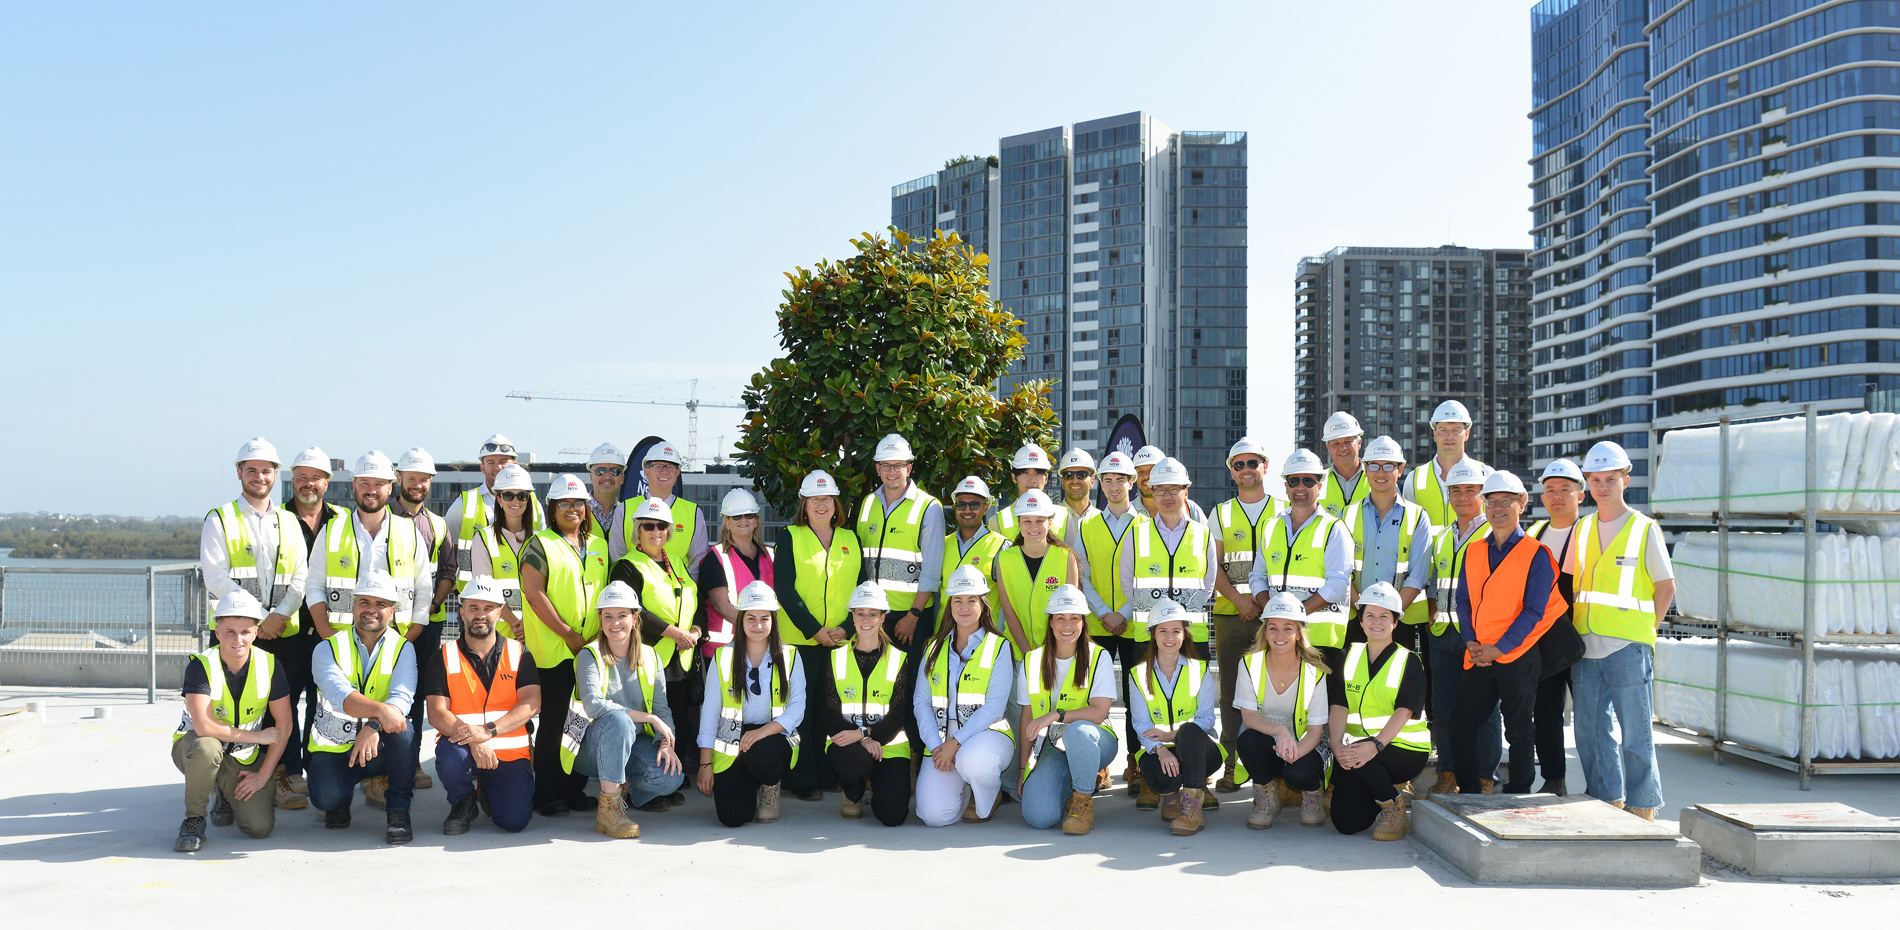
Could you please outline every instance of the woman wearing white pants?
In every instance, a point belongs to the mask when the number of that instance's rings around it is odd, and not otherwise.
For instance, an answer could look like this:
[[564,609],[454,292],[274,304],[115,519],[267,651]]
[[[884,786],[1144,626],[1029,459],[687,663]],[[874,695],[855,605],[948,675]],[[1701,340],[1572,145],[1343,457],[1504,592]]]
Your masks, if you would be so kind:
[[986,597],[990,590],[982,570],[966,565],[956,570],[946,582],[943,591],[952,623],[943,624],[926,651],[920,672],[923,678],[913,692],[913,709],[927,758],[916,779],[916,814],[928,826],[946,826],[959,820],[984,823],[993,813],[1004,772],[1015,751],[1006,720],[1014,678],[1014,662],[1006,638],[997,630]]

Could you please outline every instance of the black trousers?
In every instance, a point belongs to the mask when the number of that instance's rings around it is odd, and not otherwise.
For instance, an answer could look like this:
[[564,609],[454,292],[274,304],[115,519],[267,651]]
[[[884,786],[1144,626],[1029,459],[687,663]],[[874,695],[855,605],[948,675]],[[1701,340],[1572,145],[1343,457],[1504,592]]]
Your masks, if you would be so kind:
[[1158,753],[1151,752],[1141,756],[1140,769],[1145,780],[1156,793],[1164,794],[1187,788],[1199,789],[1205,787],[1211,773],[1219,769],[1221,762],[1220,749],[1212,738],[1196,724],[1189,722],[1177,731],[1173,752],[1179,764],[1179,775],[1169,777],[1162,772]]
[[[1090,637],[1099,648],[1109,652],[1119,667],[1118,683],[1119,697],[1125,709],[1128,705],[1127,695],[1128,681],[1128,672],[1145,654],[1148,645],[1128,637],[1103,635]],[[1133,759],[1140,746],[1133,718],[1125,713],[1123,745],[1129,758]]]
[[1547,781],[1565,779],[1566,769],[1563,717],[1570,685],[1570,669],[1565,669],[1538,682],[1533,714],[1534,720],[1536,753],[1543,779]]
[[1428,752],[1404,748],[1394,745],[1383,749],[1367,764],[1356,769],[1346,769],[1335,761],[1331,769],[1334,791],[1330,818],[1340,834],[1356,834],[1370,827],[1380,811],[1379,801],[1390,801],[1399,795],[1395,785],[1409,781],[1422,771],[1429,756]]
[[1301,791],[1319,790],[1323,785],[1324,763],[1318,747],[1290,763],[1283,760],[1274,749],[1277,741],[1274,737],[1250,728],[1243,728],[1238,736],[1236,749],[1240,762],[1246,766],[1250,778],[1255,784],[1264,785],[1276,778],[1284,778],[1288,787]]
[[560,757],[560,745],[575,685],[574,659],[567,659],[553,666],[538,669],[542,701],[533,738],[532,758],[535,780],[534,804],[537,808],[546,804],[583,796],[587,777],[578,773],[569,773],[563,770]]
[[796,646],[806,683],[807,710],[798,728],[802,746],[811,749],[800,753],[796,764],[784,777],[784,789],[792,791],[824,789],[836,784],[838,779],[823,748],[826,734],[817,709],[821,705],[816,696],[835,686],[832,680],[830,663],[834,647],[815,645]]
[[1501,713],[1508,748],[1509,779],[1503,788],[1504,793],[1529,793],[1535,768],[1535,728],[1533,716],[1541,670],[1541,658],[1534,647],[1511,663],[1495,662],[1488,666],[1473,666],[1462,673],[1453,710],[1452,725],[1456,771],[1461,793],[1480,793],[1479,744],[1480,729],[1495,710]]
[[[411,645],[415,652],[415,663],[418,682],[427,679],[427,670],[441,663],[440,646],[444,623],[424,623],[421,631]],[[417,735],[418,760],[426,715],[426,699],[418,694],[412,705],[409,717],[412,727]]]
[[846,746],[832,746],[827,749],[831,764],[838,775],[845,797],[855,802],[861,801],[867,785],[872,791],[871,812],[882,824],[892,827],[902,825],[909,815],[912,791],[909,757],[895,758],[888,756],[874,760],[860,743]]
[[[720,822],[727,827],[737,827],[753,821],[757,814],[757,795],[761,786],[779,784],[786,775],[791,763],[792,747],[783,733],[759,739],[750,749],[740,753],[727,769],[714,775],[713,794],[716,814]],[[742,732],[748,732],[765,724],[743,726]]]
[[305,616],[301,621],[302,628],[296,636],[254,641],[257,647],[272,655],[284,670],[292,712],[292,732],[279,761],[289,774],[303,774],[307,763],[307,735],[314,721],[317,691],[311,668],[313,651],[319,639],[310,620]]
[[[698,769],[699,749],[697,742],[704,697],[704,663],[710,660],[702,656],[695,659],[695,664],[678,679],[669,678],[666,683],[668,704],[673,716],[676,745],[675,749],[681,762],[685,786],[693,784]],[[678,671],[676,666],[670,666],[671,674]]]

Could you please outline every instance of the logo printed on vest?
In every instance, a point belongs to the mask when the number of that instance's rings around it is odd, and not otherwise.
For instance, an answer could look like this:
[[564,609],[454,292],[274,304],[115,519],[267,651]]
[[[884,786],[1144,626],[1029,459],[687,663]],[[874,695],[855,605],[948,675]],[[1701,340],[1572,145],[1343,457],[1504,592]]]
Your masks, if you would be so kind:
[[339,556],[339,565],[343,568],[349,568],[351,564],[351,558],[347,555]]
[[1151,576],[1159,576],[1162,570],[1160,565],[1155,563],[1149,563],[1148,570]]
[[1268,557],[1271,562],[1278,564],[1285,560],[1285,553],[1279,550],[1275,550],[1270,552]]

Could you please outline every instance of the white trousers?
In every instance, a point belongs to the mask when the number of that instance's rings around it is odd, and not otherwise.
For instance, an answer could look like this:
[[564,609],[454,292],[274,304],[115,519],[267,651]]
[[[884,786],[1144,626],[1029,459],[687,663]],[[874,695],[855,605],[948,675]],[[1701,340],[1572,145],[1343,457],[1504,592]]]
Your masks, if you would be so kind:
[[928,826],[945,826],[959,822],[965,805],[965,790],[973,791],[977,814],[987,817],[995,807],[1004,769],[1015,753],[1013,744],[1007,735],[991,730],[983,730],[958,748],[953,772],[937,770],[932,757],[923,758],[917,781],[915,802],[917,816]]

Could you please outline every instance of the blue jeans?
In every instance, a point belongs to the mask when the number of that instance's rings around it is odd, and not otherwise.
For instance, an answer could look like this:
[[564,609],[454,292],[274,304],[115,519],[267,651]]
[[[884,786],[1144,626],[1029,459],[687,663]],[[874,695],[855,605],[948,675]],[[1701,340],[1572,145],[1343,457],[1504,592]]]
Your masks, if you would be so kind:
[[599,778],[604,782],[621,782],[629,805],[636,807],[679,790],[684,774],[665,774],[660,768],[657,757],[659,745],[657,740],[639,729],[624,712],[612,712],[592,721],[586,730],[575,766],[576,773]]
[[[1437,756],[1435,771],[1441,773],[1457,771],[1453,719],[1459,685],[1464,673],[1465,644],[1460,631],[1448,627],[1443,635],[1427,635],[1426,660],[1428,664],[1429,696],[1429,729]],[[1478,769],[1480,779],[1496,780],[1503,751],[1503,725],[1501,712],[1494,709],[1481,728],[1478,739],[1480,757]]]
[[385,798],[387,812],[409,812],[413,798],[417,756],[416,731],[410,728],[401,733],[384,733],[380,735],[379,751],[374,759],[364,766],[350,766],[348,749],[336,752],[318,751],[309,753],[306,765],[310,804],[323,811],[330,811],[349,806],[356,785],[365,778],[387,775],[389,782]]
[[435,767],[452,806],[477,788],[475,780],[478,776],[494,822],[504,832],[517,833],[526,827],[532,815],[533,775],[531,759],[501,760],[493,770],[478,770],[469,749],[445,739],[438,739],[436,746]]
[[[1588,795],[1605,802],[1624,801],[1629,807],[1657,809],[1663,802],[1653,741],[1651,691],[1653,672],[1653,650],[1648,646],[1634,642],[1601,659],[1580,658],[1571,668],[1575,737]],[[1620,731],[1620,743],[1610,728],[1613,711]]]
[[1077,723],[1067,727],[1062,740],[1067,749],[1058,749],[1047,743],[1022,788],[1021,798],[1024,820],[1029,826],[1039,829],[1052,827],[1063,821],[1071,791],[1092,795],[1095,791],[1098,771],[1113,762],[1119,751],[1119,742],[1112,732],[1095,724]]

